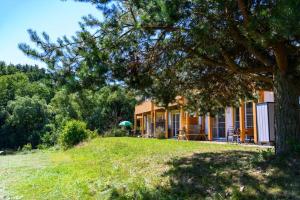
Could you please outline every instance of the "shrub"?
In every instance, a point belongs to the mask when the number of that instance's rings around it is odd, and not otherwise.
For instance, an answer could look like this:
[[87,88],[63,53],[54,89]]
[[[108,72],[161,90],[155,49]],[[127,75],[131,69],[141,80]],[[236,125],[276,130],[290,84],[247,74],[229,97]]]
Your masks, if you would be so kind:
[[29,143],[27,144],[22,147],[22,151],[31,151],[32,149],[32,145]]
[[86,128],[86,123],[85,123],[81,121],[74,120],[70,120],[63,126],[62,131],[59,137],[59,141],[61,145],[64,149],[66,149],[78,144],[88,138],[88,132]]
[[91,131],[92,130],[87,130],[88,138],[89,139],[93,139],[97,137],[98,135],[98,134],[97,130]]
[[48,124],[44,127],[43,134],[41,138],[41,141],[43,145],[49,147],[54,145],[57,144],[58,140],[58,137],[60,132],[57,128],[56,130],[55,124],[49,123],[51,124]]
[[122,137],[127,136],[128,132],[128,131],[122,128],[119,128],[115,127],[105,132],[104,136],[107,137]]
[[38,146],[37,144],[37,149],[42,150],[46,149],[50,146],[48,146],[44,144],[39,144]]
[[159,139],[165,139],[165,132],[163,128],[159,127],[157,128],[156,129],[156,137]]

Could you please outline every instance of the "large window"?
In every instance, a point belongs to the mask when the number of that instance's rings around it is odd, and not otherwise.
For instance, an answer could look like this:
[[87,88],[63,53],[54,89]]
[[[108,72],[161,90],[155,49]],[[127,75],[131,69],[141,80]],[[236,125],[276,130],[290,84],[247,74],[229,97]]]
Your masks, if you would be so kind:
[[240,128],[240,115],[239,108],[238,107],[233,110],[235,110],[234,117],[234,121],[235,119],[234,123],[235,127],[233,128]]
[[173,129],[173,136],[177,136],[179,134],[180,122],[180,114],[178,113],[172,115],[173,121],[173,125],[172,123]]
[[219,133],[218,137],[221,138],[225,138],[226,136],[226,132],[225,128],[226,126],[225,117],[225,113],[221,113],[223,114],[219,114],[218,117],[218,125]]
[[245,128],[253,128],[253,103],[251,102],[247,102],[245,105]]
[[224,138],[226,137],[225,124],[225,116],[224,112],[222,113],[221,113],[217,115],[213,118],[213,137],[216,138]]

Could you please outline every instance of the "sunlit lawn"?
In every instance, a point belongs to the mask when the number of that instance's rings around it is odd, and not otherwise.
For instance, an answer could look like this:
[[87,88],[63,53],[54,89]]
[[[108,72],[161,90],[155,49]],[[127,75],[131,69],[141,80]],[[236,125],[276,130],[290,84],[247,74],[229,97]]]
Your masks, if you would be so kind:
[[32,153],[24,155],[0,156],[0,199],[6,198],[19,199],[201,199],[205,198],[220,199],[289,199],[300,199],[300,173],[299,159],[284,161],[272,159],[272,152],[254,147],[248,147],[231,144],[226,145],[220,144],[166,140],[131,138],[99,138],[67,151],[49,151]]

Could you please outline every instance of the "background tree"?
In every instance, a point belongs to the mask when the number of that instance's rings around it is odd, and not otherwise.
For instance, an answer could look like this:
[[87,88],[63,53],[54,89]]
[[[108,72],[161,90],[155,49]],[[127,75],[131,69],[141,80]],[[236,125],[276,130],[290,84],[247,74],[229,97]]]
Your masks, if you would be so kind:
[[31,98],[29,97],[17,97],[16,100],[9,102],[7,112],[8,110],[8,116],[2,130],[2,141],[6,147],[13,148],[19,147],[29,143],[35,148],[40,142],[42,132],[49,119],[49,115],[46,102],[35,96]]
[[125,120],[129,121],[133,121],[133,116],[134,108],[136,104],[135,94],[119,86],[108,86],[102,88],[92,96],[91,101],[94,105],[92,110],[88,117],[88,124],[92,129],[105,130],[117,127],[120,122]]
[[51,117],[48,112],[47,101],[49,102],[53,95],[53,88],[49,86],[52,81],[48,81],[48,76],[45,72],[45,70],[40,70],[37,66],[21,65],[7,65],[4,63],[0,63],[0,139],[0,149],[5,148],[17,148],[29,143],[34,147],[38,144],[43,133],[43,129],[46,123],[48,123]]
[[66,123],[73,120],[79,120],[87,124],[88,128],[93,130],[97,130],[100,135],[108,129],[117,126],[121,120],[131,120],[135,102],[135,94],[130,91],[121,84],[114,85],[107,74],[102,72],[97,75],[99,79],[94,78],[95,74],[86,72],[86,65],[82,64],[83,67],[74,74],[65,76],[68,80],[64,82],[60,81],[63,76],[59,74],[60,70],[49,73],[48,70],[38,68],[38,66],[20,65],[10,65],[0,62],[0,149],[11,148],[16,149],[30,143],[32,147],[36,147],[40,144],[47,146],[51,146],[57,144],[63,128]]
[[22,65],[18,64],[18,65],[7,64],[4,62],[0,61],[0,75],[13,75],[11,74],[21,73],[26,74],[26,75],[30,81],[38,81],[51,78],[50,77],[50,74],[46,73],[46,70],[43,68],[39,68],[36,64],[35,66],[29,65]]
[[78,92],[69,94],[64,90],[57,92],[55,96],[51,102],[51,106],[55,114],[56,124],[60,124],[70,119],[73,119],[85,121],[87,123],[87,127],[92,130],[98,130],[102,133],[106,130],[118,126],[119,122],[123,120],[132,120],[133,116],[132,115],[136,102],[134,94],[119,86],[105,86],[97,91],[85,90]]
[[23,87],[29,83],[28,77],[26,75],[19,73],[17,73],[13,75],[8,75],[0,76],[0,108],[4,110],[8,103],[8,102],[15,99],[17,93],[21,91]]

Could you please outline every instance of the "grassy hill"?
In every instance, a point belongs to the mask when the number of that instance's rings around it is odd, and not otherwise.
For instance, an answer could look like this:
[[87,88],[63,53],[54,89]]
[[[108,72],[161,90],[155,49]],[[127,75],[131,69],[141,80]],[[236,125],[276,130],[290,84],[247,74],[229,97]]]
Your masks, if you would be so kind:
[[[0,156],[0,199],[76,199],[196,199],[210,197],[214,199],[234,198],[238,199],[249,198],[285,198],[300,199],[299,188],[300,177],[298,169],[290,169],[286,163],[271,160],[273,152],[256,148],[230,144],[220,144],[166,140],[131,138],[98,138],[88,143],[85,143],[67,151],[40,151],[24,155]],[[288,162],[298,162],[296,159]]]

